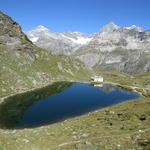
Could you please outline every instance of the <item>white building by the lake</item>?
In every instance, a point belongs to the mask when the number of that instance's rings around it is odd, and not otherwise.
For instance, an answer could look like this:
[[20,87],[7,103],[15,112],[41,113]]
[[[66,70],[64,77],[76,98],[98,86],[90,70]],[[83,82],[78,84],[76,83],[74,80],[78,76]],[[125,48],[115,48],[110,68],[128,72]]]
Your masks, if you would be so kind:
[[103,83],[104,80],[102,76],[95,76],[91,77],[91,80],[89,81],[96,83]]

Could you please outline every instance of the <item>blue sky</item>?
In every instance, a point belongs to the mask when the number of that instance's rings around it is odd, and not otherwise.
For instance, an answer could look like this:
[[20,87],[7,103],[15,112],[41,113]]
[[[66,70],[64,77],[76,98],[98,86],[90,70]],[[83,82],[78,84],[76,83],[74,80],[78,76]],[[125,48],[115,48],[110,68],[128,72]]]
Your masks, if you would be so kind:
[[104,25],[112,21],[121,26],[129,26],[133,24],[143,27],[145,29],[150,29],[150,0],[0,0],[0,10],[4,12],[10,16],[18,22],[22,27],[24,31],[30,30],[38,25],[43,25],[54,31],[78,31],[88,33],[92,33],[97,31]]

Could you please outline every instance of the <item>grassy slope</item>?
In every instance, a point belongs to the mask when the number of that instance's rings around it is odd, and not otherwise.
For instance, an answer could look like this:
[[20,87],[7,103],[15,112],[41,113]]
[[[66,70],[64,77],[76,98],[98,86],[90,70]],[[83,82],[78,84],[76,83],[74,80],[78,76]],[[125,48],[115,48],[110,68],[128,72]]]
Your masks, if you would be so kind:
[[[10,51],[4,47],[0,46],[0,62],[2,67],[1,72],[0,79],[0,89],[1,97],[5,96],[9,94],[16,93],[20,91],[23,91],[32,88],[43,86],[50,83],[51,82],[57,80],[81,80],[88,79],[90,74],[88,70],[78,61],[65,56],[55,56],[48,54],[40,49],[37,52],[39,56],[38,60],[32,61],[27,62],[26,58],[22,57],[16,58],[16,54],[10,54]],[[5,49],[5,53],[3,52]]]
[[[80,150],[84,150],[107,149],[107,150],[114,149],[122,150],[131,149],[148,150],[150,146],[150,103],[149,90],[147,90],[147,97],[144,97],[139,100],[132,101],[113,106],[84,115],[80,117],[73,118],[59,123],[42,127],[32,129],[16,130],[0,130],[0,141],[1,149],[12,150],[20,149],[24,150],[37,149],[52,150],[50,149],[67,150],[76,149]],[[141,74],[131,78],[128,76],[115,72],[109,72],[104,70],[102,71],[97,71],[97,74],[101,74],[110,82],[116,82],[123,85],[133,86],[136,83],[140,87],[148,87],[149,83],[149,73],[141,75]]]

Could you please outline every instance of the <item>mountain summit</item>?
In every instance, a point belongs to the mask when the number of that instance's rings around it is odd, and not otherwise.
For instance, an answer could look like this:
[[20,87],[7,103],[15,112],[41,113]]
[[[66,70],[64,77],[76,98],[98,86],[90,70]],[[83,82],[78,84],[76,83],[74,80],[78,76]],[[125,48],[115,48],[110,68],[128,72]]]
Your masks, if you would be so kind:
[[38,25],[40,26],[37,26],[35,30],[38,30],[39,32],[42,31],[46,31],[50,30],[42,25]]
[[125,27],[124,28],[129,30],[133,30],[133,29],[139,32],[143,32],[143,29],[142,28],[135,25],[131,25],[133,26]]
[[109,23],[103,27],[100,31],[101,32],[112,32],[118,29],[120,27],[118,26],[113,22],[111,22]]

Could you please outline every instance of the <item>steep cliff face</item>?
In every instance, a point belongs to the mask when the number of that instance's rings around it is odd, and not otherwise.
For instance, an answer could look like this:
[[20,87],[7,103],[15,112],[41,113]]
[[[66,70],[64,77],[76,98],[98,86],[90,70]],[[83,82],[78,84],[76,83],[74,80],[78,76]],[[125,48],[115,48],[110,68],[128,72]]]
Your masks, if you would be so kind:
[[29,59],[34,59],[36,58],[33,47],[32,48],[32,43],[22,31],[20,25],[16,22],[12,20],[9,16],[7,16],[1,12],[0,13],[0,42],[1,46],[3,46],[9,49],[9,51],[15,54],[22,55],[23,55]]
[[33,88],[37,88],[44,85],[48,84],[52,81],[59,80],[67,80],[74,79],[78,80],[85,79],[88,75],[88,71],[81,62],[72,58],[63,55],[59,56],[55,56],[40,48],[32,44],[32,43],[22,31],[20,26],[14,21],[9,17],[1,12],[0,13],[0,69],[1,70],[0,77],[0,97],[15,93]]
[[84,62],[87,66],[92,67],[102,67],[112,69],[114,69],[128,73],[134,73],[138,72],[143,71],[145,72],[150,71],[150,32],[148,31],[144,31],[139,27],[134,26],[128,27],[120,27],[114,24],[115,23],[110,23],[102,28],[99,32],[97,32],[93,38],[87,45],[83,46],[74,53],[74,55]]

